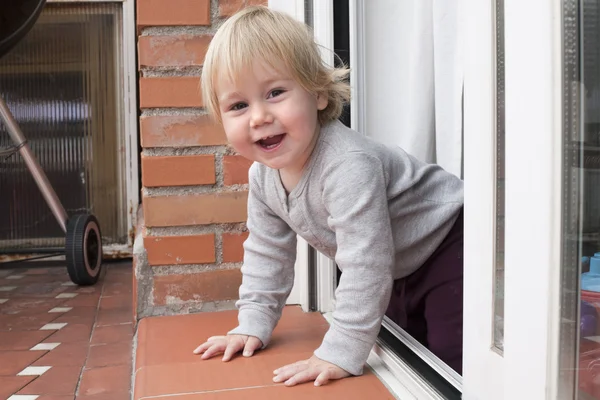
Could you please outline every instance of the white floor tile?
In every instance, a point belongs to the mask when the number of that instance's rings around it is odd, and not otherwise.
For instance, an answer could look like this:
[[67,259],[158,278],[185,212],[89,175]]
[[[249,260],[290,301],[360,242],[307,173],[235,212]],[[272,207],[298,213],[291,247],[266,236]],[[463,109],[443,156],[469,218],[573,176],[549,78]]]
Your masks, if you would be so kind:
[[51,366],[29,366],[17,374],[19,376],[40,376],[52,368]]
[[73,307],[56,307],[48,311],[48,313],[65,313],[73,309],[71,308]]
[[0,304],[6,303],[8,300],[9,299],[0,299]]
[[60,345],[60,343],[39,343],[30,349],[30,351],[50,351],[54,349]]
[[0,292],[8,292],[16,289],[18,287],[16,286],[0,286]]
[[63,327],[67,325],[67,323],[49,323],[40,328],[40,330],[59,330],[63,328]]
[[7,399],[10,400],[35,400],[39,398],[39,395],[12,395]]
[[55,298],[59,299],[64,298],[73,298],[77,296],[79,294],[77,293],[60,293],[62,294],[58,294]]
[[8,276],[4,279],[11,280],[18,280],[24,278],[24,275],[11,275],[9,276]]
[[70,281],[62,283],[62,286],[76,286],[76,284]]

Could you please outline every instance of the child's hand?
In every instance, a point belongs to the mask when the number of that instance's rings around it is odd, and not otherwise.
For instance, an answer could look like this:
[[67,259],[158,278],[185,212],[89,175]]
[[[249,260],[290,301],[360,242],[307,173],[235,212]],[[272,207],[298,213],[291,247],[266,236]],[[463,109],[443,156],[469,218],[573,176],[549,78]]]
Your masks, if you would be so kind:
[[274,371],[275,376],[273,379],[274,382],[280,382],[285,381],[285,386],[290,386],[314,380],[316,386],[320,386],[326,383],[330,380],[341,379],[350,376],[350,374],[338,366],[322,360],[313,355],[310,359],[297,362],[293,364],[287,365]]
[[194,354],[202,354],[201,359],[208,359],[217,354],[224,353],[222,360],[225,361],[229,361],[235,353],[243,349],[243,356],[248,357],[252,356],[255,350],[262,348],[262,342],[257,338],[253,336],[243,335],[228,335],[226,336],[217,336],[211,337],[203,344],[194,350]]

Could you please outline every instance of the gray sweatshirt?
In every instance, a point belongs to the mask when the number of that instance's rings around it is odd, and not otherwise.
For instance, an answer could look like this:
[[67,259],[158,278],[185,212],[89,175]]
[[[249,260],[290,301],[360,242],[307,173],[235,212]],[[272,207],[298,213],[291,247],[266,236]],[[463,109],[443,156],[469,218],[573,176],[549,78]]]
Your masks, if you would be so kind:
[[334,260],[343,273],[335,293],[336,303],[332,323],[315,355],[319,358],[334,364],[354,375],[360,375],[380,329],[380,325],[390,299],[393,281],[411,274],[421,266],[443,240],[455,221],[463,204],[463,182],[438,166],[422,163],[399,148],[385,146],[346,127],[339,120],[323,126],[313,153],[297,186],[287,196],[277,171],[258,163],[252,164],[249,174],[248,226],[249,236],[244,245],[243,279],[237,304],[239,325],[229,333],[257,336],[266,347],[293,286],[297,234],[320,252]]

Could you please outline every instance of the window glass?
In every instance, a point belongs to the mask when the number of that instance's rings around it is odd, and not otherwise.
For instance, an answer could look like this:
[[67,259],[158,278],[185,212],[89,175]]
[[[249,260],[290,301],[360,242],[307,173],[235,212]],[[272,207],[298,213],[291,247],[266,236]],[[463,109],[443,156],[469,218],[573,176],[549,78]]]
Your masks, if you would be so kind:
[[563,74],[563,114],[562,239],[561,292],[560,382],[560,398],[600,399],[600,40],[600,0],[564,0],[563,5]]

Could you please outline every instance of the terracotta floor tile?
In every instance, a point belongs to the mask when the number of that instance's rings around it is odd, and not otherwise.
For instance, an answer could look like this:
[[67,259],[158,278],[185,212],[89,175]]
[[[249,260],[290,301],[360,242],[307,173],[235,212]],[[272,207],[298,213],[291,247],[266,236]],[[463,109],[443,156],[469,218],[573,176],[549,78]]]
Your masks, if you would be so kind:
[[320,325],[328,325],[328,323],[320,313],[316,312],[304,312],[300,306],[288,306],[285,307],[280,320],[276,328],[277,329],[293,329],[303,327],[309,325],[313,326]]
[[77,400],[131,400],[131,393],[128,391],[123,391],[121,392],[101,393],[101,394],[86,396],[88,395],[81,395],[77,396]]
[[45,396],[47,395],[43,395],[39,397],[35,400],[73,400],[75,396],[71,395],[51,395]]
[[250,388],[238,390],[229,390],[214,392],[161,397],[162,400],[276,400],[284,399],[289,400],[303,399],[320,400],[342,399],[347,400],[394,400],[395,398],[381,383],[374,375],[368,374],[360,377],[349,378],[339,381],[335,381],[320,387],[316,387],[310,383],[289,387],[278,385],[256,388]]
[[84,370],[78,393],[79,396],[104,395],[122,392],[129,390],[131,381],[131,368],[128,366],[111,366],[109,367],[88,369]]
[[[215,313],[203,313],[187,315],[146,318],[138,323],[138,350],[136,356],[136,368],[167,363],[194,361],[197,357],[192,353],[195,348],[201,344],[203,339],[216,335],[222,335],[235,326],[237,315],[235,310]],[[173,337],[177,337],[177,346],[164,346]]]
[[84,366],[87,358],[89,346],[87,342],[76,342],[74,343],[62,343],[57,347],[47,353],[32,364],[35,366],[51,366],[55,367],[64,366]]
[[[10,294],[14,297],[21,297],[44,298],[55,298],[55,296],[66,291],[66,287],[62,286],[56,282],[47,282],[42,281],[25,285],[17,289]],[[18,283],[13,284],[18,286]]]
[[40,313],[35,315],[24,315],[16,314],[12,315],[0,314],[0,330],[5,331],[12,331],[37,330],[46,324],[51,322],[58,316],[55,314],[44,314]]
[[219,358],[183,363],[158,365],[142,368],[136,371],[135,382],[136,398],[179,393],[191,393],[195,392],[258,386],[272,385],[273,370],[282,366],[311,356],[312,352],[288,354],[272,354],[266,357],[265,353],[256,355],[250,358],[238,357],[227,363],[222,362]]
[[131,296],[132,290],[132,284],[129,282],[124,280],[123,282],[107,282],[104,287],[102,294],[102,296],[107,296],[126,295]]
[[52,395],[74,395],[75,391],[81,372],[81,367],[68,366],[70,367],[53,367],[45,373],[19,391],[18,394],[28,394],[33,395],[37,394]]
[[113,343],[124,341],[131,341],[133,337],[133,323],[126,323],[128,324],[105,326],[100,326],[95,328],[93,334],[92,338],[91,343],[95,345]]
[[132,298],[131,294],[120,294],[122,295],[107,296],[103,296],[100,301],[100,310],[109,309],[116,309],[131,308]]
[[74,324],[73,325],[69,324],[60,330],[55,332],[50,336],[43,341],[46,343],[51,342],[64,343],[85,342],[89,342],[91,335],[92,329],[92,325]]
[[97,307],[100,299],[100,294],[96,293],[88,294],[82,293],[71,299],[69,299],[63,303],[64,306],[69,307]]
[[10,376],[6,377],[0,376],[0,399],[6,399],[8,398],[36,378],[35,376]]
[[[86,325],[93,326],[97,318],[96,314],[80,315],[72,315],[68,313],[62,314],[54,314],[58,317],[52,322],[57,323],[66,323],[70,325]],[[91,308],[90,306],[85,308]]]
[[123,365],[131,366],[132,364],[133,345],[131,341],[123,341],[115,343],[91,346],[89,349],[88,358],[86,364],[86,368],[95,368],[108,366]]
[[0,305],[0,314],[8,314],[31,315],[44,313],[64,302],[64,300],[58,299],[23,298],[13,299],[12,300]]
[[33,352],[35,351],[2,351],[0,354],[0,376],[15,376],[25,368],[45,354],[43,351]]
[[130,323],[132,320],[132,312],[131,308],[124,308],[122,309],[100,309],[97,317],[96,324],[98,326],[120,325],[121,324]]
[[52,334],[52,331],[10,331],[6,332],[0,331],[0,350],[28,350],[32,347],[41,342]]
[[[237,310],[213,313],[203,313],[187,315],[146,318],[141,320],[138,327],[138,349],[136,357],[136,368],[167,363],[186,362],[194,361],[198,356],[193,355],[192,351],[205,340],[209,337],[216,335],[223,335],[237,324]],[[318,313],[305,313],[298,307],[286,307],[281,320],[273,334],[272,342],[267,349],[276,349],[281,345],[289,346],[286,351],[297,349],[301,351],[308,351],[311,347],[314,351],[319,344],[328,327],[326,320]],[[318,336],[301,334],[280,335],[281,332],[288,332],[295,328],[316,330]],[[177,337],[177,346],[171,346],[166,345],[171,337]]]

